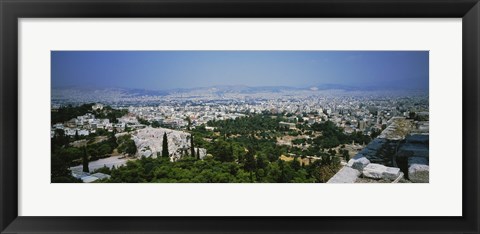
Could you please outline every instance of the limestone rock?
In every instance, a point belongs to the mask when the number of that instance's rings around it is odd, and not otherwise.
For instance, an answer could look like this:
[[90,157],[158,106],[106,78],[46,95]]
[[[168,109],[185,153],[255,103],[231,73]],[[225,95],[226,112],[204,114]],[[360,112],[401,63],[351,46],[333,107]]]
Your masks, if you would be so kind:
[[92,174],[91,176],[96,177],[99,179],[107,179],[111,178],[111,176],[107,174],[101,173],[94,173],[96,174]]
[[383,178],[383,174],[386,170],[387,167],[383,165],[380,164],[370,163],[363,169],[363,175],[366,177],[375,179],[379,179]]
[[388,167],[380,164],[370,163],[363,169],[363,175],[366,177],[376,179],[382,179],[393,180],[397,179],[400,175],[400,168]]
[[408,170],[408,174],[409,180],[415,183],[428,183],[429,181],[429,166],[427,165],[414,164],[410,166]]
[[404,173],[402,172],[401,171],[399,175],[394,181],[393,179],[392,183],[399,183],[399,181],[401,181],[404,177]]
[[334,175],[327,183],[355,183],[355,182],[361,173],[359,171],[349,167],[344,167]]
[[[191,144],[190,139],[190,134],[182,131],[173,130],[164,128],[157,128],[147,127],[143,129],[137,130],[132,134],[132,138],[134,141],[139,151],[138,156],[153,157],[153,158],[157,157],[157,154],[162,152],[163,140],[163,136],[165,132],[167,134],[168,144],[168,149],[172,160],[180,158],[183,154],[183,153],[189,149]],[[147,152],[148,149],[152,152],[147,156],[142,154],[143,152]]]
[[146,150],[141,152],[141,156],[146,157],[150,157],[152,155],[152,151],[150,150]]
[[198,152],[200,159],[204,159],[205,158],[207,154],[207,150],[204,148],[195,148],[195,152],[199,151]]
[[362,157],[358,159],[352,159],[349,161],[347,165],[350,167],[359,171],[362,171],[370,162],[366,157]]
[[90,183],[95,181],[99,179],[99,178],[92,176],[84,176],[86,177],[82,177],[81,179],[83,183]]
[[389,167],[387,167],[383,174],[384,179],[395,180],[400,176],[400,172],[401,173],[399,168]]

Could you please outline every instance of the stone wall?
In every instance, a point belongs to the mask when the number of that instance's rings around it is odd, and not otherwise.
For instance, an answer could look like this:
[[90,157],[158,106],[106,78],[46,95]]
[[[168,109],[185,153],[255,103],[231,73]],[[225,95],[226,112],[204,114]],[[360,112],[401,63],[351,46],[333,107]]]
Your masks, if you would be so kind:
[[[417,134],[415,130],[415,124],[410,120],[400,117],[395,117],[389,120],[389,125],[377,138],[373,140],[363,149],[358,153],[334,176],[326,183],[351,183],[368,181],[371,182],[376,180],[384,182],[398,182],[405,175],[409,182],[420,183],[429,183],[429,154],[428,133]],[[359,178],[366,178],[367,180],[359,180]]]

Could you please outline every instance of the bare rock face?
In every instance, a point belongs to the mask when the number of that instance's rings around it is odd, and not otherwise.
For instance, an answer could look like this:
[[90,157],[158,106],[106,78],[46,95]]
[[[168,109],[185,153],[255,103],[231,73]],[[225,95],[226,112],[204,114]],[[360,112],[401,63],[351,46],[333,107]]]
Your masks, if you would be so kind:
[[146,151],[142,151],[140,152],[141,156],[145,157],[149,157],[152,156],[152,151],[150,150],[144,150]]
[[205,158],[207,154],[207,150],[204,148],[195,148],[195,152],[199,151],[198,152],[200,159],[204,159]]
[[408,168],[408,174],[409,180],[415,183],[428,183],[429,181],[429,167],[428,165],[414,164]]
[[162,152],[163,140],[163,136],[165,132],[167,134],[168,144],[168,149],[170,154],[171,160],[175,160],[181,158],[184,152],[190,148],[190,134],[182,131],[178,131],[164,128],[154,128],[148,127],[135,131],[132,135],[132,139],[134,140],[138,150],[138,156],[152,157],[155,158],[158,154]]
[[355,183],[355,182],[360,175],[361,174],[358,170],[345,166],[347,167],[344,167],[331,178],[330,179],[327,183]]

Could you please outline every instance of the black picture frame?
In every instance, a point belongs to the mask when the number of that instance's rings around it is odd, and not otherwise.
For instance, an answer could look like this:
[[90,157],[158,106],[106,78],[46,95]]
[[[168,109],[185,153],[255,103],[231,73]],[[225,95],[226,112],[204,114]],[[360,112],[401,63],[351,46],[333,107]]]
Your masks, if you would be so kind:
[[[480,6],[477,0],[279,0],[145,0],[140,1],[130,0],[110,1],[106,0],[0,0],[1,19],[0,96],[0,210],[0,233],[182,233],[338,233],[342,232],[419,233],[433,232],[464,233],[479,233],[478,215],[479,207],[479,143],[479,108]],[[463,217],[28,217],[18,216],[18,164],[17,160],[18,134],[18,18],[40,18],[77,17],[99,18],[112,17],[257,17],[322,17],[425,18],[462,18],[463,73],[462,77],[463,139],[463,186]]]

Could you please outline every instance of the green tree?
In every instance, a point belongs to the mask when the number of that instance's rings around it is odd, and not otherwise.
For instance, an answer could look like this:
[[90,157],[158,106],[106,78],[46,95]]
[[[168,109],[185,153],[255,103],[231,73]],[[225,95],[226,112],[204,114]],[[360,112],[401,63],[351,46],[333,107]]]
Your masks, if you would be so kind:
[[89,165],[87,152],[86,147],[83,147],[83,155],[82,160],[83,168],[83,172],[87,172],[87,173],[89,172],[89,168],[88,165]]
[[191,120],[189,116],[186,118],[187,122],[187,131],[190,131],[191,129]]
[[244,169],[250,173],[250,177],[252,182],[253,182],[253,171],[255,171],[256,167],[256,163],[255,158],[251,149],[250,149],[245,156],[245,158]]
[[282,183],[287,183],[288,181],[288,179],[285,167],[286,167],[286,166],[283,160],[279,159],[278,161],[277,159],[277,162],[279,166],[280,174],[277,182]]
[[415,119],[416,117],[416,113],[414,112],[409,112],[409,118],[411,119]]
[[65,135],[64,130],[60,129],[56,129],[54,135],[54,136],[51,142],[52,146],[63,146],[68,144],[69,142],[69,138]]
[[343,156],[347,162],[351,159],[350,158],[348,150],[343,150]]
[[231,144],[222,139],[218,139],[214,144],[210,151],[215,157],[218,161],[225,162],[231,162],[234,160],[231,152],[230,149]]
[[126,144],[126,153],[128,153],[130,155],[135,155],[137,151],[137,149],[134,141],[130,139]]
[[294,158],[291,163],[291,166],[293,170],[297,171],[301,169],[301,165],[298,159],[298,157],[294,157]]
[[[191,148],[190,146],[191,150],[191,156],[194,157],[195,157],[195,153],[194,142],[194,137],[192,133],[191,138]],[[197,159],[199,159],[198,157]]]
[[162,154],[162,157],[169,157],[168,144],[168,140],[166,132],[165,132],[163,136]]
[[[135,155],[137,151],[137,149],[135,143],[131,138],[131,136],[127,134],[118,138],[118,148],[117,148],[120,153],[127,153],[130,155]],[[113,138],[111,141],[110,139],[110,145],[112,149],[115,147],[116,143]]]
[[157,128],[161,127],[161,123],[160,125],[159,121],[152,121],[151,126],[151,127],[156,128]]
[[379,129],[373,129],[371,132],[370,138],[371,137],[373,139],[374,139],[381,134],[382,131]]
[[52,182],[55,182],[56,178],[63,178],[71,176],[68,169],[69,167],[69,160],[68,162],[64,156],[63,158],[61,154],[53,153],[51,159],[51,172]]
[[268,160],[267,160],[266,156],[262,155],[258,155],[260,156],[257,156],[256,161],[257,165],[256,163],[256,168],[259,169],[263,169],[267,168],[268,164]]

